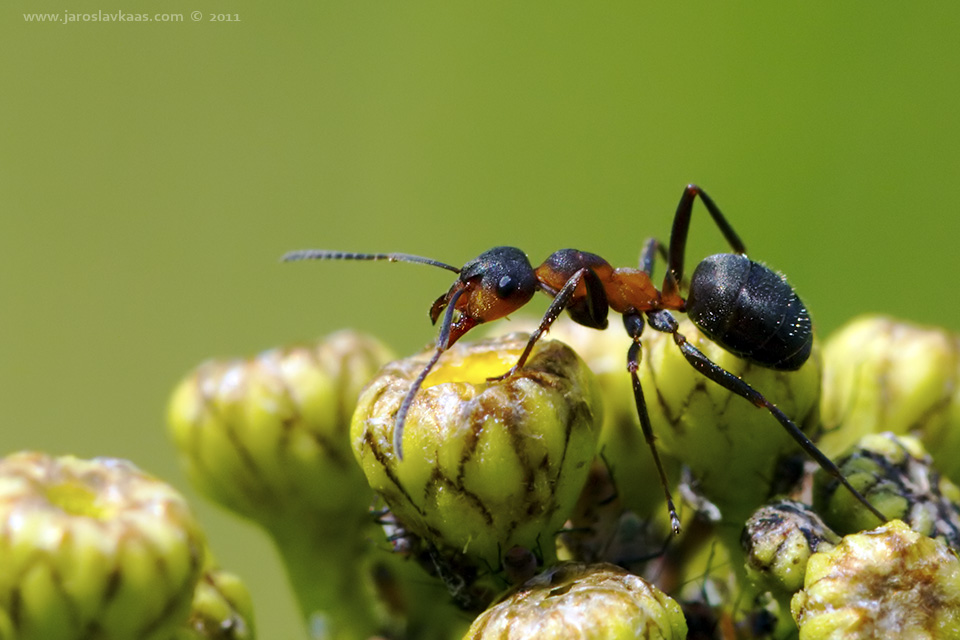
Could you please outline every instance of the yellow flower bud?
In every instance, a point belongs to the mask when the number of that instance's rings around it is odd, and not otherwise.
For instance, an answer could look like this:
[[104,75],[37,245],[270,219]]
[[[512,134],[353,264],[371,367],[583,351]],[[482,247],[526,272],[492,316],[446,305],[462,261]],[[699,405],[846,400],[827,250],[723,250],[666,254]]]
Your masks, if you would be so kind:
[[96,637],[103,640],[166,640],[186,618],[204,559],[204,537],[184,499],[171,487],[151,477],[126,461],[102,458],[87,461],[71,457],[52,458],[38,453],[19,453],[0,460],[0,633],[0,637],[21,640],[64,640]]
[[923,327],[885,317],[869,315],[855,319],[830,336],[824,348],[824,370],[821,412],[825,432],[820,444],[830,452],[843,452],[865,435],[882,431],[917,436],[932,454],[938,468],[955,482],[960,482],[960,458],[955,452],[960,451],[960,336],[941,329]]
[[[875,506],[890,518],[900,519],[920,533],[938,538],[955,549],[960,549],[960,489],[935,469],[933,461],[916,438],[887,433],[864,436],[853,450],[838,460],[838,466],[851,483]],[[839,533],[851,533],[874,526],[875,520],[848,492],[839,487],[834,479],[819,471],[815,476],[814,501],[826,521]]]
[[517,360],[526,343],[526,335],[514,335],[470,344],[458,343],[444,353],[410,406],[404,429],[404,459],[400,460],[393,449],[395,418],[403,398],[431,355],[427,352],[386,366],[360,396],[351,431],[354,452],[368,480],[407,529],[437,548],[463,554],[485,568],[500,568],[502,554],[516,546],[538,551],[548,562],[554,558],[554,536],[567,517],[585,480],[595,450],[601,416],[600,398],[593,375],[573,351],[559,342],[540,340],[523,368],[508,379],[491,382],[486,379],[504,374]]
[[814,553],[832,548],[840,541],[840,537],[826,526],[818,515],[805,504],[789,500],[782,500],[761,508],[748,520],[740,540],[746,553],[747,573],[753,580],[778,594],[791,594],[802,587],[808,558]]
[[[691,469],[704,496],[720,508],[725,521],[745,521],[753,511],[770,497],[779,457],[800,451],[799,447],[772,415],[706,378],[685,359],[669,335],[651,331],[644,337],[644,357],[639,371],[652,424],[662,449],[674,455]],[[752,364],[726,351],[702,335],[690,320],[680,322],[680,331],[688,341],[718,365],[747,382],[777,406],[799,427],[808,431],[816,424],[820,379],[819,351],[816,346],[809,360],[797,371],[777,371]]]
[[[666,514],[663,491],[658,489],[660,480],[638,418],[630,374],[627,369],[627,356],[631,341],[620,322],[613,322],[607,330],[596,330],[576,323],[562,315],[550,328],[549,336],[570,346],[586,363],[597,378],[604,405],[604,418],[597,451],[602,456],[604,465],[610,470],[620,501],[625,508],[644,518],[652,516],[659,518]],[[660,455],[670,480],[675,482],[679,474],[679,462],[661,449]],[[537,326],[538,321],[530,320],[514,321],[511,326],[521,325],[525,330],[529,326],[531,330]],[[656,332],[648,329],[647,340]]]
[[196,369],[175,390],[169,406],[170,431],[193,483],[216,501],[271,528],[276,526],[277,519],[298,521],[302,514],[332,518],[344,513],[363,514],[372,498],[361,473],[352,460],[348,436],[350,419],[361,388],[389,358],[389,351],[373,338],[344,330],[314,344],[267,351],[250,360],[209,361]]
[[574,563],[558,565],[535,577],[477,618],[462,640],[633,640],[637,639],[682,640],[687,637],[687,625],[678,604],[658,589],[641,578],[613,565],[602,564],[588,565]]
[[872,531],[846,536],[835,549],[810,556],[803,589],[793,596],[791,611],[800,628],[800,640],[862,640],[881,638],[909,638],[915,640],[941,640],[960,637],[960,560],[943,544],[913,531],[897,519]]
[[209,562],[197,585],[188,619],[171,640],[251,640],[255,638],[252,601],[246,587],[238,576],[213,566]]
[[214,500],[259,523],[269,532],[281,553],[307,625],[321,627],[338,639],[361,640],[373,634],[380,626],[360,563],[370,547],[367,536],[375,525],[368,509],[374,497],[350,451],[349,424],[360,390],[390,356],[386,348],[373,338],[344,330],[314,344],[270,350],[250,360],[212,361],[201,365],[178,386],[169,405],[169,427],[193,483]]

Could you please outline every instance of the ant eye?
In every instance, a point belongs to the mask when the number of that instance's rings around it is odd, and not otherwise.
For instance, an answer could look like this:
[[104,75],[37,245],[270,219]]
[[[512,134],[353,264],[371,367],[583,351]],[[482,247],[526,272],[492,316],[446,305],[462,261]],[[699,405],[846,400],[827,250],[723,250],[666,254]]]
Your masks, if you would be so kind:
[[517,281],[508,275],[504,275],[498,282],[496,292],[497,296],[502,299],[511,296],[517,289]]

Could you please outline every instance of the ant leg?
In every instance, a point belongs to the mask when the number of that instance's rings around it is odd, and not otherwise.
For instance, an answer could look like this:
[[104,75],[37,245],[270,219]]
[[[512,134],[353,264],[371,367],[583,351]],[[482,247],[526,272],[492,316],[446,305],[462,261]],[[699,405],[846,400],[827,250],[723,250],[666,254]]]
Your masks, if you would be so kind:
[[655,311],[647,314],[651,326],[656,330],[672,334],[674,341],[687,361],[704,376],[752,403],[759,408],[767,409],[799,445],[824,471],[828,473],[844,486],[852,495],[883,523],[887,522],[887,517],[876,508],[858,491],[854,488],[842,474],[839,469],[780,409],[747,383],[718,365],[686,340],[678,331],[678,324],[671,314],[665,311]]
[[[660,241],[655,238],[650,238],[645,241],[639,264],[640,270],[647,274],[652,280],[653,274],[653,268],[658,255],[666,264],[669,259],[666,248]],[[680,283],[680,287],[686,287],[688,284],[684,279]]]
[[639,269],[651,277],[652,275],[657,253],[666,262],[668,259],[667,251],[663,244],[655,238],[652,237],[647,239],[644,243],[639,263]]
[[692,211],[693,202],[698,195],[719,229],[735,253],[746,254],[746,249],[742,241],[712,199],[701,189],[697,185],[689,184],[685,188],[676,211],[672,228],[669,249],[668,269],[662,288],[664,295],[669,297],[677,294],[683,277],[683,268],[685,249]]
[[[578,307],[578,320],[593,321],[592,328],[605,328],[608,306],[602,284],[596,274],[588,268],[584,267],[576,271],[567,281],[554,298],[536,330],[532,332],[523,352],[515,365],[503,375],[487,379],[492,382],[506,379],[513,375],[524,365],[537,341],[549,328],[563,310],[569,307],[573,295],[577,287],[581,282],[585,283],[587,291],[586,304]],[[602,323],[597,322],[602,317]]]
[[638,373],[641,357],[641,346],[640,337],[644,327],[643,317],[638,313],[628,313],[623,316],[624,326],[633,341],[628,351],[627,358],[627,368],[631,376],[637,412],[645,439],[647,443],[657,469],[665,496],[670,517],[671,525],[674,534],[679,534],[681,530],[680,521],[669,488],[669,484],[655,444],[655,439]]
[[451,344],[451,333],[453,316],[457,300],[466,290],[461,288],[454,293],[446,310],[437,341],[436,350],[427,364],[414,381],[401,403],[396,416],[393,437],[393,447],[399,459],[403,460],[402,441],[403,429],[407,414],[414,398],[429,373],[436,364],[443,352],[447,350]]
[[594,329],[603,330],[607,328],[608,324],[607,318],[609,309],[609,304],[603,284],[598,275],[593,270],[587,269],[583,276],[586,294],[583,298],[570,302],[565,308],[573,321],[583,326]]

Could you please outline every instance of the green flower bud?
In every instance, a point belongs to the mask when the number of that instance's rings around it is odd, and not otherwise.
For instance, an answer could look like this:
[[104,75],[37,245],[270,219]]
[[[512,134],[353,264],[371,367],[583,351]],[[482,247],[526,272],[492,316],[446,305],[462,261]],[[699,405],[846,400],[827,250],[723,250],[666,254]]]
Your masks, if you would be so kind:
[[367,537],[374,525],[368,509],[374,497],[350,452],[349,423],[361,388],[389,358],[389,351],[375,340],[352,331],[342,331],[312,345],[270,350],[251,360],[213,361],[199,366],[174,392],[169,409],[169,427],[193,483],[211,498],[258,523],[269,532],[283,558],[307,625],[339,640],[361,640],[373,635],[380,625],[365,574],[358,568],[370,546]]
[[818,515],[806,505],[792,500],[782,500],[761,508],[748,520],[741,536],[741,543],[746,554],[747,573],[755,582],[777,594],[792,594],[802,587],[808,559],[813,553],[830,549],[840,541],[840,537],[826,526]]
[[[744,522],[755,509],[769,498],[779,457],[799,451],[799,447],[772,415],[703,376],[683,356],[670,335],[651,331],[644,338],[644,353],[639,372],[652,424],[661,448],[681,459],[692,471],[704,496],[720,509],[725,521]],[[811,357],[798,371],[777,371],[752,364],[731,354],[702,335],[688,319],[680,322],[680,331],[688,341],[718,365],[745,381],[776,405],[801,429],[815,425],[820,384],[819,352],[816,346]]]
[[249,593],[241,580],[235,575],[213,566],[208,565],[196,587],[188,620],[176,633],[171,640],[253,640],[255,636],[253,621],[253,608]]
[[601,415],[600,397],[592,373],[571,349],[558,342],[540,340],[523,368],[508,379],[490,382],[486,379],[503,374],[516,362],[525,345],[526,335],[514,335],[471,344],[457,343],[442,356],[411,404],[404,428],[404,457],[401,462],[393,449],[394,420],[404,396],[432,354],[428,352],[387,365],[361,394],[351,429],[354,452],[368,480],[405,527],[438,549],[455,551],[485,568],[499,568],[502,554],[516,546],[541,552],[548,562],[554,558],[554,535],[568,516],[585,479],[595,449]]
[[374,339],[345,330],[311,345],[270,350],[251,360],[210,361],[197,368],[175,390],[169,408],[169,428],[192,482],[214,500],[271,528],[278,518],[296,520],[303,514],[333,517],[341,513],[364,514],[371,497],[363,476],[352,460],[348,436],[350,419],[360,390],[390,357],[388,350]]
[[184,499],[173,488],[147,475],[126,461],[103,458],[88,461],[70,457],[53,458],[39,453],[18,453],[0,461],[0,637],[19,640],[49,640],[95,638],[102,640],[167,639],[186,618],[204,560],[204,537]]
[[960,456],[954,455],[960,448],[960,336],[939,329],[922,327],[880,316],[863,316],[852,321],[831,336],[824,348],[824,370],[821,412],[825,433],[820,443],[829,452],[845,451],[864,435],[884,431],[918,436],[933,456],[938,468],[955,482],[960,482]]
[[[902,520],[919,533],[939,538],[954,549],[960,549],[960,489],[936,470],[930,457],[917,439],[906,436],[898,437],[891,433],[866,435],[852,451],[838,461],[838,466],[851,483],[875,506],[889,517]],[[827,522],[840,533],[849,533],[872,527],[876,520],[832,478],[819,470],[815,476],[815,503]]]
[[800,628],[800,640],[902,638],[937,640],[960,637],[960,560],[944,544],[913,531],[902,522],[895,520],[872,531],[846,536],[836,548],[810,556],[803,590],[793,595],[791,611]]
[[684,639],[687,635],[687,625],[678,604],[658,589],[641,578],[613,565],[562,564],[548,570],[525,583],[522,587],[479,616],[465,635],[463,640],[585,640]]
[[[613,479],[618,497],[623,507],[643,518],[655,517],[660,518],[666,514],[663,491],[657,490],[660,480],[638,418],[631,378],[627,369],[627,353],[632,342],[619,321],[604,331],[592,329],[576,323],[566,317],[561,317],[551,326],[549,337],[571,346],[597,377],[604,407],[604,418],[597,449]],[[669,478],[675,482],[679,474],[680,466],[674,457],[659,452]],[[526,329],[528,323],[531,330],[537,326],[538,321],[521,320],[520,324]],[[515,321],[510,324],[515,326],[519,323]]]

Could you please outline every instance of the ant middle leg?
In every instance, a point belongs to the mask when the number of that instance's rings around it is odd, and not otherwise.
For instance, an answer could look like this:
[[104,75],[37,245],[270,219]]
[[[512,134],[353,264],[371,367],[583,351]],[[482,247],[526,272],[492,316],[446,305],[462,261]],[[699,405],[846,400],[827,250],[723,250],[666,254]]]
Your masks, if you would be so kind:
[[801,431],[799,427],[774,404],[768,400],[758,391],[741,379],[715,363],[693,345],[678,331],[679,326],[675,318],[667,311],[647,312],[647,318],[652,328],[665,333],[670,333],[685,359],[699,372],[707,378],[739,396],[749,401],[757,407],[766,409],[781,425],[802,449],[808,455],[825,471],[841,484],[865,507],[884,524],[888,518],[869,502],[843,475],[837,466]]
[[623,320],[625,329],[632,340],[627,356],[627,369],[631,376],[636,408],[642,431],[657,470],[664,493],[669,513],[671,525],[674,534],[679,534],[681,530],[680,521],[671,494],[668,481],[655,443],[656,439],[649,416],[642,387],[638,374],[642,354],[640,338],[644,327],[643,316],[636,312],[623,314]]

